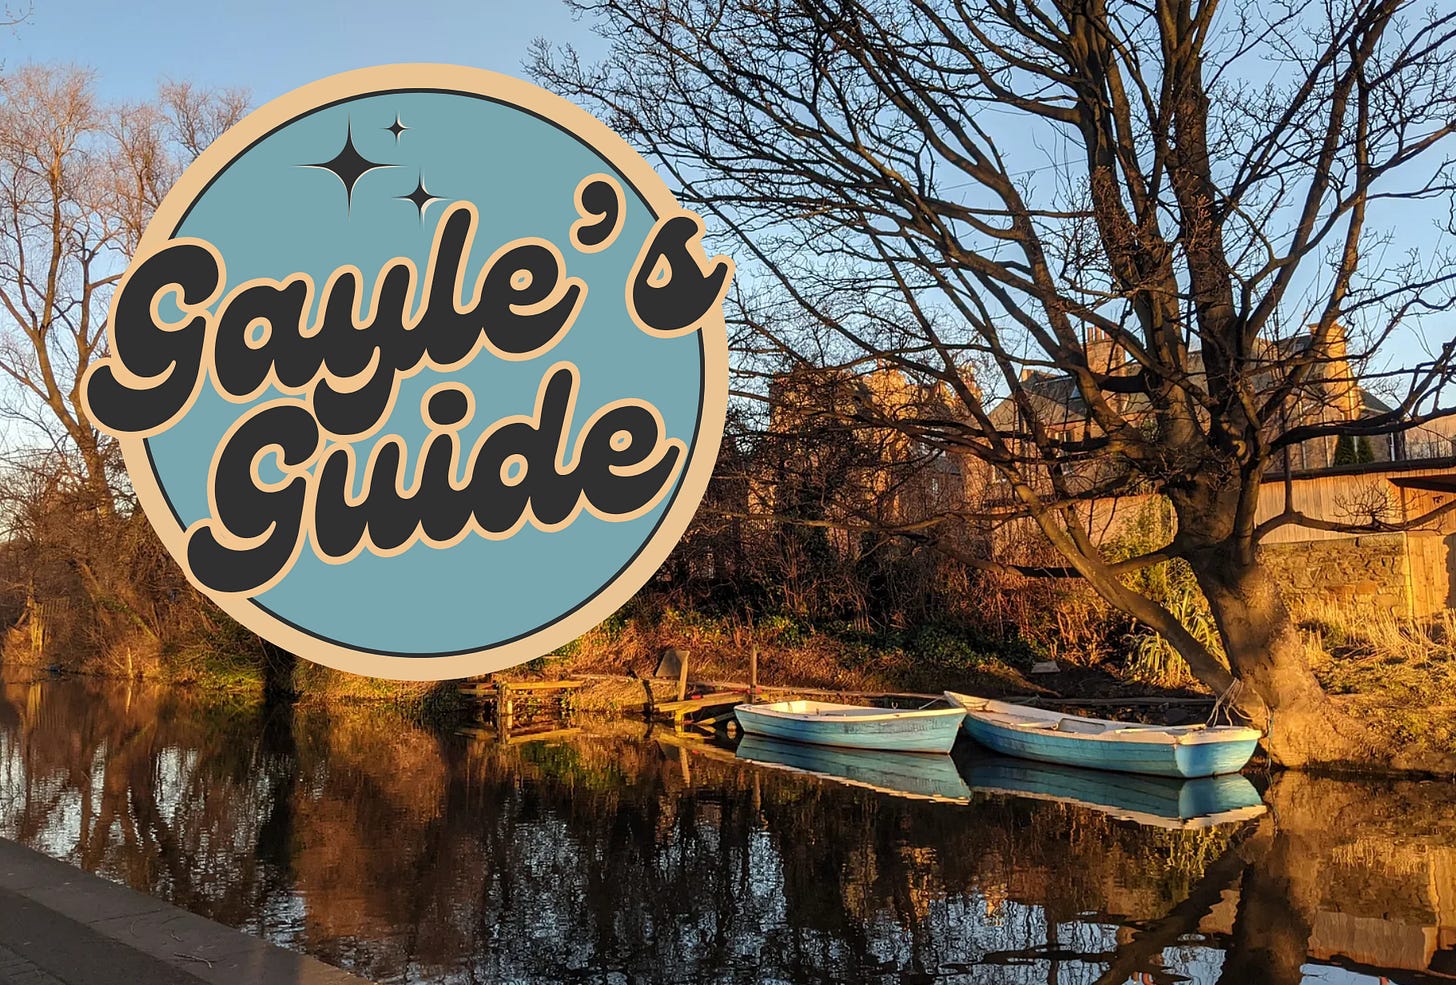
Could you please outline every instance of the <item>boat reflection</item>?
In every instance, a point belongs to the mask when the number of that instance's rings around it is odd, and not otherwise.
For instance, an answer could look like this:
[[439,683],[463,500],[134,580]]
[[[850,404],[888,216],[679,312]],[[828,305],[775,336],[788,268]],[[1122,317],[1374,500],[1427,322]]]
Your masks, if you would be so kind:
[[847,785],[860,787],[899,797],[955,803],[969,803],[971,794],[950,755],[861,750],[793,742],[746,734],[737,746],[737,757],[760,765],[813,775]]
[[1097,811],[1118,819],[1166,829],[1196,829],[1257,818],[1267,810],[1257,790],[1244,775],[1235,773],[1187,780],[1071,767],[976,752],[965,754],[959,761],[961,773],[973,791],[1064,803]]

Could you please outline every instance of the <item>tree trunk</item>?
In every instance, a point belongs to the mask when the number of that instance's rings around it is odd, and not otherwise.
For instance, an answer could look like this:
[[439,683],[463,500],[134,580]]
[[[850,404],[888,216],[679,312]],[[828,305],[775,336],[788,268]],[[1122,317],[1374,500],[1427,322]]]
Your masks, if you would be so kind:
[[88,430],[81,433],[76,439],[81,453],[84,470],[82,481],[92,501],[91,505],[103,521],[113,520],[115,513],[114,492],[110,485],[106,470],[105,460],[94,434]]
[[[1274,578],[1258,562],[1242,563],[1232,545],[1221,544],[1190,555],[1189,561],[1223,637],[1232,670],[1245,688],[1235,703],[1266,735],[1264,746],[1275,763],[1283,767],[1365,771],[1410,766],[1398,763],[1388,745],[1378,742],[1360,722],[1336,708],[1311,672],[1299,634]],[[1415,768],[1449,771],[1455,764],[1428,759]]]

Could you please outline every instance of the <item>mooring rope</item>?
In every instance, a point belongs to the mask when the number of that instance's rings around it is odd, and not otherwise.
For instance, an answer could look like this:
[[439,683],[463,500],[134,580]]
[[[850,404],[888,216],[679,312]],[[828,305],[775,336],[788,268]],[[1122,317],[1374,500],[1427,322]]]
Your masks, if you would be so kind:
[[1233,725],[1232,712],[1236,702],[1241,695],[1244,685],[1241,679],[1235,678],[1228,688],[1217,697],[1206,723],[1207,726],[1213,726],[1221,712],[1228,724]]

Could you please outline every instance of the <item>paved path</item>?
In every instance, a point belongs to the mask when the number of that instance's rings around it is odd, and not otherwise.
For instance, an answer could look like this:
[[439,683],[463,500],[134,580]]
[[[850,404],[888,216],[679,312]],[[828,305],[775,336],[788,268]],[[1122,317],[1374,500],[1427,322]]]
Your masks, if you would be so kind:
[[11,841],[0,838],[0,985],[369,985],[364,980],[309,957],[288,951],[132,890],[84,872]]

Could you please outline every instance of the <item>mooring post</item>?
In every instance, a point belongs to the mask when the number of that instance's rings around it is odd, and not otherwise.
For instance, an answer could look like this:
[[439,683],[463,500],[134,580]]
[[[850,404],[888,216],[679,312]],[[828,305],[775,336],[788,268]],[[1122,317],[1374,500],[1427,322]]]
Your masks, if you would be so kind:
[[639,679],[644,689],[646,699],[643,707],[644,715],[650,722],[655,714],[655,699],[652,691],[650,682],[648,678],[644,677]]
[[752,704],[756,703],[758,690],[757,674],[758,656],[756,637],[754,630],[752,611],[750,607],[747,612],[748,627],[750,635],[750,677],[748,703]]
[[758,691],[758,653],[756,641],[751,645],[750,660],[750,674],[749,703],[756,703]]
[[496,725],[502,740],[508,738],[512,726],[513,710],[513,701],[509,684],[502,682],[497,685],[496,698]]

